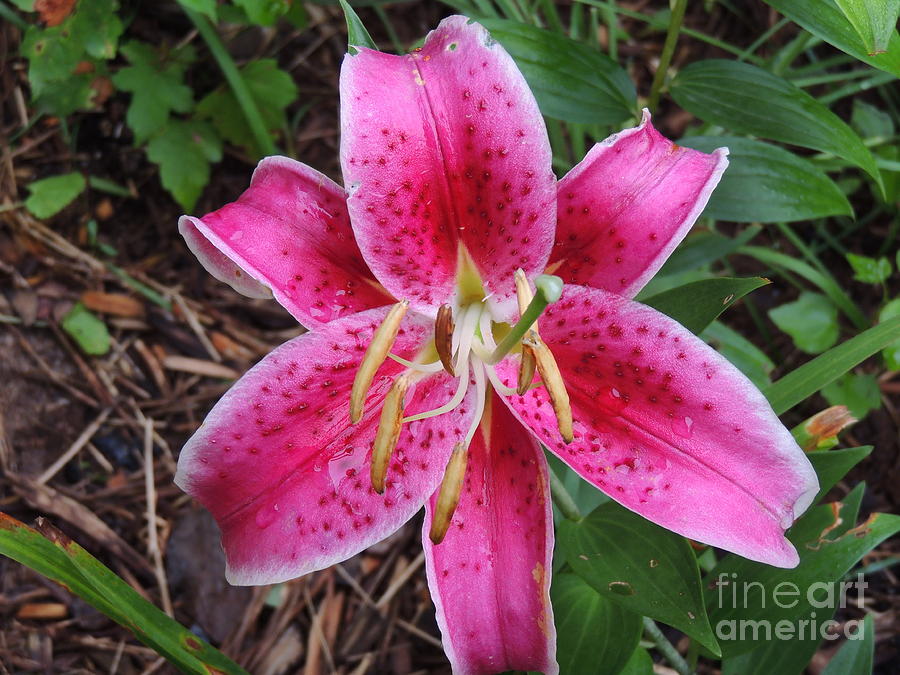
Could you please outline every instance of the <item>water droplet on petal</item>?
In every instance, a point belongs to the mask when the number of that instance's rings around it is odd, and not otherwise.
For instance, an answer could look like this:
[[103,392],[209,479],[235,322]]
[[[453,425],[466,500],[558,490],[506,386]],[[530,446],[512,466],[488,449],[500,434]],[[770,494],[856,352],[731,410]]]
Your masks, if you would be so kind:
[[264,529],[271,525],[274,521],[278,514],[279,508],[277,503],[272,505],[262,507],[256,512],[255,519],[256,524],[259,528]]
[[684,438],[692,438],[692,432],[693,420],[689,417],[685,417],[680,419],[676,418],[672,419],[670,424],[673,432]]
[[615,387],[611,387],[606,390],[606,394],[602,402],[603,405],[614,413],[620,413],[628,404],[626,396]]

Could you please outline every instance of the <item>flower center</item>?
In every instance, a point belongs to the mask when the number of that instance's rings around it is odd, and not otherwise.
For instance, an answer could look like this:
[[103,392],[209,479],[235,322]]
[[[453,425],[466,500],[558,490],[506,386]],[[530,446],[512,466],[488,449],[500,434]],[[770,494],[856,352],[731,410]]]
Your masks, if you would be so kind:
[[[371,469],[372,486],[379,493],[383,493],[387,470],[403,424],[448,413],[462,403],[471,387],[475,387],[475,406],[472,422],[463,440],[456,444],[449,460],[438,496],[430,536],[435,545],[442,541],[458,502],[467,462],[469,445],[484,417],[488,384],[501,396],[522,395],[531,387],[544,386],[548,393],[563,440],[572,441],[572,416],[567,392],[553,355],[538,335],[537,320],[547,306],[561,297],[562,283],[558,277],[542,275],[535,280],[537,293],[533,295],[523,271],[517,270],[516,283],[520,312],[520,320],[514,326],[494,321],[485,298],[460,297],[461,303],[455,310],[446,304],[440,308],[435,322],[434,347],[438,359],[429,363],[414,362],[389,353],[409,303],[405,300],[391,308],[382,324],[376,331],[356,374],[350,401],[351,420],[354,424],[361,419],[366,395],[377,371],[386,358],[391,358],[405,366],[406,370],[394,380],[384,401],[372,452]],[[431,410],[407,416],[403,416],[406,393],[419,379],[443,370],[458,380],[455,392],[445,404]],[[519,350],[521,355],[517,388],[511,388],[502,383],[495,369],[496,364],[514,350]],[[533,382],[536,369],[540,376],[540,382]],[[498,343],[495,333],[502,336]]]

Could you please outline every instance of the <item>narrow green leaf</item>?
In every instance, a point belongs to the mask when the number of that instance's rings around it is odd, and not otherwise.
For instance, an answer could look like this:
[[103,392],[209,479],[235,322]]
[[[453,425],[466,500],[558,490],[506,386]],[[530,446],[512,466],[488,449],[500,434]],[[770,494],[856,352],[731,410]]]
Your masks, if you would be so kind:
[[768,316],[781,330],[790,335],[799,350],[812,354],[818,354],[833,346],[839,337],[839,330],[836,306],[826,297],[818,293],[810,292],[803,292],[796,301],[784,304],[769,311]]
[[870,675],[873,671],[875,640],[875,629],[872,614],[867,613],[864,618],[863,623],[858,633],[854,635],[852,639],[848,639],[822,671],[822,675]]
[[777,414],[782,414],[880,350],[900,341],[900,317],[895,317],[863,332],[806,363],[780,379],[765,389],[764,393]]
[[819,480],[820,490],[814,502],[815,503],[822,499],[833,486],[840,480],[857,464],[871,454],[874,446],[861,446],[859,447],[837,450],[809,452],[807,455],[815,470]]
[[721,259],[751,241],[763,229],[758,225],[751,225],[733,238],[711,231],[697,231],[689,235],[675,250],[665,263],[656,276],[669,276],[695,270]]
[[36,217],[42,219],[49,218],[63,209],[82,193],[86,186],[85,178],[81,173],[73,172],[34,181],[27,186],[31,193],[25,201],[26,208]]
[[126,583],[74,542],[44,521],[39,519],[40,532],[4,514],[0,514],[0,554],[13,559],[60,584],[132,632],[142,642],[162,655],[183,672],[199,675],[220,672],[230,675],[246,675],[246,671],[145,600]]
[[514,59],[535,95],[542,113],[547,116],[575,123],[598,124],[613,124],[632,118],[636,111],[636,95],[634,86],[627,74],[610,58],[598,51],[563,35],[514,21],[502,19],[484,19],[479,21]]
[[[886,348],[882,353],[885,363],[887,369],[893,371],[900,370],[900,340],[893,345]],[[881,310],[879,314],[879,322],[883,323],[893,318],[900,317],[900,298],[897,298],[887,303]],[[898,253],[898,266],[900,266],[900,253]]]
[[874,55],[868,54],[862,41],[853,27],[833,0],[763,0],[767,3],[817,37],[861,61],[900,77],[900,37],[895,30],[889,38],[886,53]]
[[698,281],[652,296],[642,302],[660,311],[674,319],[696,334],[701,332],[726,309],[750,292],[769,283],[769,280],[760,277],[742,278],[717,277]]
[[572,569],[599,593],[632,612],[659,620],[683,631],[714,652],[718,652],[718,647],[705,613],[696,558],[687,540],[652,523],[614,502],[606,502],[578,523],[563,521],[558,528],[557,542]]
[[851,125],[865,138],[888,137],[895,133],[895,125],[890,113],[878,107],[865,102],[858,98],[854,98]]
[[884,192],[882,179],[872,155],[855,132],[838,117],[806,92],[786,80],[750,64],[727,60],[712,59],[696,62],[681,70],[671,85],[671,94],[682,107],[706,121],[721,125],[730,130],[831,153],[858,166],[868,173]]
[[363,47],[373,49],[378,49],[365,26],[347,0],[339,0],[340,6],[344,13],[348,34],[348,49],[351,54],[356,54],[355,47]]
[[570,573],[554,574],[551,589],[551,596],[557,633],[557,657],[561,673],[577,673],[585,675],[615,673],[625,666],[639,642],[642,630],[641,618],[602,596],[577,575]]
[[868,413],[881,407],[881,393],[877,377],[872,374],[863,374],[847,373],[823,388],[821,392],[830,405],[843,405],[848,408],[853,416],[861,421]]
[[727,136],[694,136],[680,139],[678,144],[708,152],[726,145],[729,149],[729,165],[705,209],[704,215],[714,219],[737,222],[787,222],[812,219],[832,215],[853,215],[852,207],[844,194],[833,181],[808,161],[780,147],[751,139]]
[[218,21],[217,12],[217,5],[216,0],[178,0],[181,5],[187,8],[205,15],[210,19],[214,21]]
[[108,330],[104,322],[88,310],[80,301],[74,305],[61,321],[61,326],[64,331],[69,334],[86,354],[99,356],[107,353],[110,349],[111,341]]
[[838,6],[861,39],[868,55],[882,54],[886,52],[891,35],[896,32],[897,21],[900,10],[900,0],[835,0]]
[[771,384],[770,375],[774,368],[774,364],[765,353],[740,334],[727,326],[717,321],[713,321],[703,332],[701,337],[710,344],[750,379],[757,387],[762,388]]

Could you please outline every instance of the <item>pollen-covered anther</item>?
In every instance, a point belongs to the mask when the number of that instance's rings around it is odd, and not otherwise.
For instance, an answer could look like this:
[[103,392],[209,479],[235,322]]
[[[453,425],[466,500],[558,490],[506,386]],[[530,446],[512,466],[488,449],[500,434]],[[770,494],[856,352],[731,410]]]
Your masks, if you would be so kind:
[[452,376],[456,376],[452,361],[452,343],[455,326],[451,305],[444,304],[439,308],[435,323],[435,348],[439,358],[446,372]]
[[364,407],[365,398],[377,371],[387,357],[397,336],[401,322],[405,315],[409,305],[409,300],[403,300],[392,307],[381,324],[375,332],[357,371],[352,387],[350,401],[350,421],[355,424],[362,418]]
[[431,541],[436,545],[442,542],[449,528],[454,513],[458,504],[464,480],[468,457],[468,449],[465,443],[460,442],[455,445],[450,458],[440,487],[429,534]]
[[552,352],[536,333],[531,332],[523,338],[523,346],[529,347],[535,356],[537,368],[547,392],[556,417],[560,434],[566,443],[570,443],[573,439],[573,416],[569,396],[558,366]]
[[404,408],[404,399],[411,380],[410,375],[404,374],[395,380],[386,397],[381,413],[372,452],[370,477],[373,489],[381,495],[384,491],[384,483],[387,470],[401,431]]
[[[533,351],[523,340],[517,383],[517,393],[522,396],[530,387],[534,377],[536,366],[536,361]],[[517,297],[520,315],[524,314],[533,297],[527,278],[523,270],[519,267],[514,274],[517,293]],[[536,322],[526,335],[526,337],[532,334],[539,340]]]

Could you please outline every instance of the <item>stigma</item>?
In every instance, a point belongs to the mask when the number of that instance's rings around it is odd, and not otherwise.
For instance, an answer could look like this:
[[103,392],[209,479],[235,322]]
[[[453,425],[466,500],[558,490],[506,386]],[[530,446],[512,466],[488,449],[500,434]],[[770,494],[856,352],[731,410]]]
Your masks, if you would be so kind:
[[[379,368],[390,357],[406,368],[392,383],[382,405],[371,456],[371,485],[378,494],[383,493],[388,469],[404,424],[448,413],[461,405],[471,387],[475,388],[474,415],[464,438],[454,446],[440,487],[430,533],[431,539],[436,545],[443,540],[455,511],[464,481],[470,445],[484,416],[489,387],[500,396],[521,395],[533,387],[544,387],[556,416],[560,435],[567,444],[573,440],[573,421],[569,397],[553,354],[539,336],[538,320],[546,306],[560,297],[563,283],[556,277],[540,276],[535,281],[536,293],[532,290],[524,273],[518,269],[515,279],[520,313],[520,320],[512,326],[495,320],[486,299],[467,298],[455,307],[444,305],[439,308],[435,321],[432,353],[438,358],[432,362],[411,361],[390,353],[409,304],[405,299],[393,306],[375,333],[355,376],[350,399],[350,420],[355,424],[362,418],[368,391]],[[405,398],[417,381],[442,370],[457,379],[456,389],[447,402],[431,410],[404,416]],[[519,354],[520,362],[516,387],[509,387],[500,380],[494,366],[511,354]],[[503,336],[498,343],[494,334]]]

